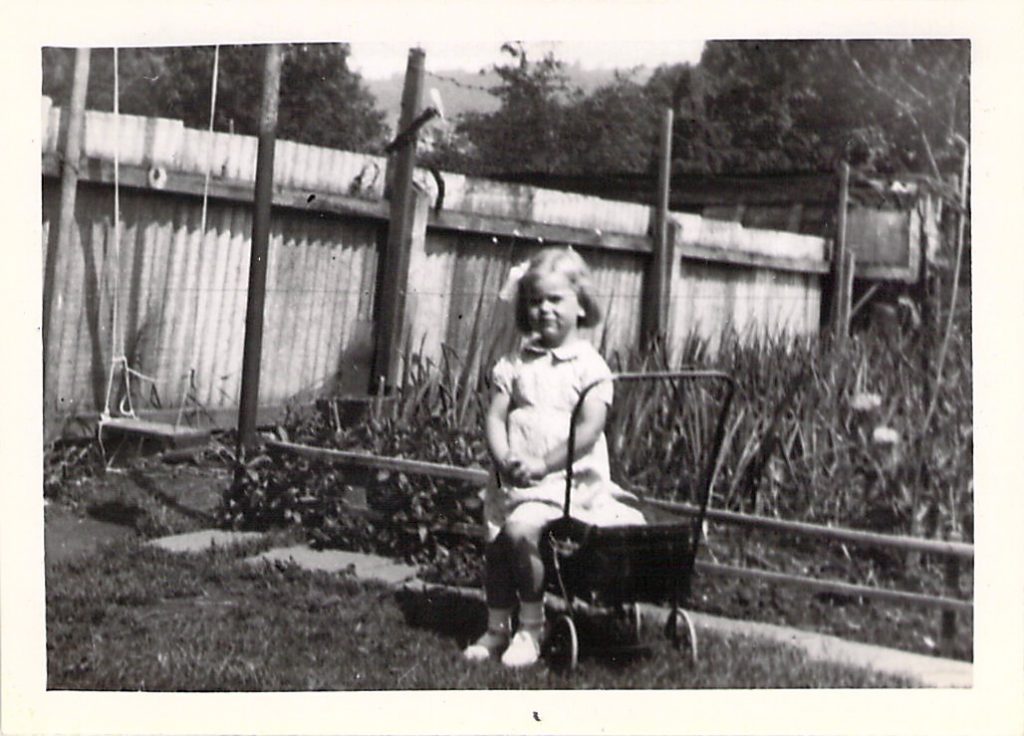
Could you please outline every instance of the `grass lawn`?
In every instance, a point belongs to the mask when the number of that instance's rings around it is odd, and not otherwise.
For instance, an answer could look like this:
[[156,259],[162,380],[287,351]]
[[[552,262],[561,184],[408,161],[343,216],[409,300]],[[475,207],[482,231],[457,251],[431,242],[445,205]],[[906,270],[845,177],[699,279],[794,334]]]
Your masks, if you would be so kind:
[[497,663],[472,664],[461,661],[460,647],[478,632],[485,616],[480,603],[429,600],[356,581],[343,575],[305,572],[294,566],[248,565],[241,560],[256,548],[176,556],[129,539],[102,547],[96,554],[48,564],[46,601],[48,689],[183,691],[261,691],[430,689],[717,688],[907,687],[913,684],[902,679],[809,660],[796,649],[752,639],[700,632],[701,660],[694,669],[656,631],[644,632],[653,652],[627,661],[584,655],[574,673],[558,674],[541,665],[525,671],[509,671]]

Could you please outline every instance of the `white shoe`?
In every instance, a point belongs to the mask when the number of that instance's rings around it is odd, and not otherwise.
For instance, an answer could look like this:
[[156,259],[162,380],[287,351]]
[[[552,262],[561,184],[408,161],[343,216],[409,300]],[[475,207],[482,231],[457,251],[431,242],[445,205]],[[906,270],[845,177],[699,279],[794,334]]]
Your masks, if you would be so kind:
[[501,658],[502,663],[506,666],[515,668],[529,666],[535,664],[540,656],[540,649],[539,632],[535,633],[525,629],[520,629],[514,636]]
[[463,650],[463,658],[469,661],[484,661],[496,656],[508,646],[509,640],[508,635],[502,632],[495,632],[489,631],[484,634],[475,642]]

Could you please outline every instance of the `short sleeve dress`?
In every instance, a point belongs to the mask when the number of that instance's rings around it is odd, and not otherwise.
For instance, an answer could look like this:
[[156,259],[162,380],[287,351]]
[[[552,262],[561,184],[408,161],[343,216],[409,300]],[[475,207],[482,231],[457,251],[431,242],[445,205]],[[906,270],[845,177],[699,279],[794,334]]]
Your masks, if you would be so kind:
[[[580,340],[555,348],[546,348],[535,341],[526,340],[520,349],[502,358],[495,364],[492,375],[495,389],[510,396],[507,430],[510,451],[517,454],[541,458],[555,445],[567,442],[572,411],[585,387],[612,376],[609,366],[588,341]],[[643,523],[642,513],[621,501],[636,498],[611,482],[606,438],[603,433],[588,453],[577,457],[573,465],[574,484],[570,514],[593,524]],[[549,474],[532,486],[518,487],[492,473],[491,482],[485,492],[485,514],[490,538],[496,536],[507,516],[521,504],[538,503],[551,507],[555,518],[564,506],[566,471],[560,470]],[[611,406],[613,397],[613,381],[607,380],[598,384],[588,394]]]

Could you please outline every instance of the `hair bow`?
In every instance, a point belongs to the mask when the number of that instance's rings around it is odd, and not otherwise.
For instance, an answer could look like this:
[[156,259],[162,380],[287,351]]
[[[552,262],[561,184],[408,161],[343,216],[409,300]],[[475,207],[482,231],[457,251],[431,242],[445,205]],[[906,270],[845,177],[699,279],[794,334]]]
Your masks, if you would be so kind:
[[498,295],[499,299],[506,302],[515,300],[518,290],[519,282],[529,269],[529,261],[524,261],[519,264],[511,267],[505,282]]

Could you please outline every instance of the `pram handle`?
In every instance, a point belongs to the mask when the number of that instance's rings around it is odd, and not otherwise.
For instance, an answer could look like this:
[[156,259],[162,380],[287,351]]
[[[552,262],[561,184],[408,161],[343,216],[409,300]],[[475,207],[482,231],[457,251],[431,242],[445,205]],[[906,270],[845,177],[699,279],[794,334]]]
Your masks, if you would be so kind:
[[727,387],[726,395],[721,404],[718,415],[712,447],[701,479],[699,512],[695,522],[695,528],[702,526],[709,501],[713,476],[718,463],[725,432],[725,424],[737,387],[736,381],[730,374],[715,370],[683,370],[679,371],[631,372],[614,373],[610,376],[599,379],[584,387],[571,414],[567,450],[566,484],[563,516],[568,517],[570,513],[576,438],[576,427],[577,419],[587,395],[592,389],[605,382],[659,380],[667,380],[671,381],[685,379],[723,381]]

